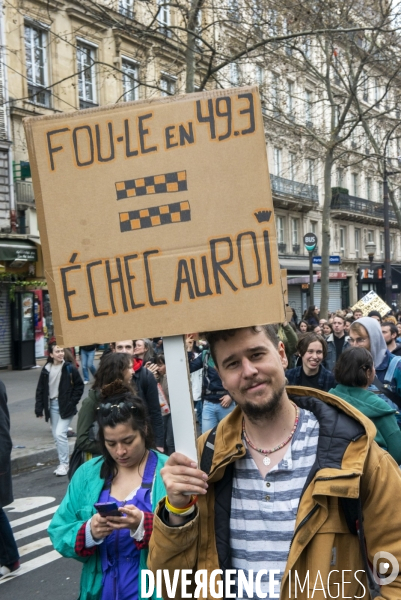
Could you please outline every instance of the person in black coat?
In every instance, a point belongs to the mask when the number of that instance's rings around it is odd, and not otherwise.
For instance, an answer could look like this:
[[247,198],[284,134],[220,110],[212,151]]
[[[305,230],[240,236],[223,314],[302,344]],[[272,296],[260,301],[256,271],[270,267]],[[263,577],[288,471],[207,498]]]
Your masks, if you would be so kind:
[[0,578],[19,568],[19,558],[18,549],[6,514],[2,508],[13,502],[11,467],[11,457],[12,443],[10,435],[10,421],[7,403],[7,398],[6,389],[3,382],[0,380]]
[[64,350],[52,341],[49,345],[48,361],[42,370],[36,391],[35,413],[38,418],[42,418],[44,413],[46,423],[50,418],[54,438],[56,445],[60,464],[55,471],[56,476],[67,476],[69,463],[69,450],[67,434],[69,426],[73,417],[77,412],[77,406],[82,396],[84,389],[84,383],[76,367],[72,364],[64,361]]
[[133,366],[134,370],[133,379],[134,387],[148,409],[149,416],[153,430],[156,447],[160,452],[164,452],[164,431],[158,392],[157,382],[153,374],[145,367],[143,359],[134,358],[134,344],[132,340],[115,341],[114,348],[114,352],[124,352],[133,356]]

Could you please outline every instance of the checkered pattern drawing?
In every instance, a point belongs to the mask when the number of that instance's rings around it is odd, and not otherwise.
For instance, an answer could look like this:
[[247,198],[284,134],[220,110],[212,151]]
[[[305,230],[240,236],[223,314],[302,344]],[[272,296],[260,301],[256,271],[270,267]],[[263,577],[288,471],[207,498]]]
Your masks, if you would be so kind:
[[187,191],[187,175],[185,170],[177,172],[145,177],[119,182],[116,183],[117,200],[154,194]]
[[147,228],[174,223],[187,222],[191,220],[191,213],[189,201],[182,201],[160,206],[119,213],[120,221],[120,231],[124,232]]

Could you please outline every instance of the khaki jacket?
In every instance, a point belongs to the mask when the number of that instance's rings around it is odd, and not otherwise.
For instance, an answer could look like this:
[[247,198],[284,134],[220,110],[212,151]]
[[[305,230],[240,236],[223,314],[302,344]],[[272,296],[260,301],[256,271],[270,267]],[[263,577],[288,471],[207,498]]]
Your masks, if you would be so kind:
[[[372,422],[348,403],[335,396],[309,388],[287,387],[287,392],[296,403],[310,410],[317,403],[316,398],[337,409],[330,413],[347,419],[362,431],[356,439],[346,440],[338,468],[323,466],[328,462],[334,463],[335,450],[331,447],[329,437],[323,438],[328,424],[320,420],[322,410],[314,411],[320,423],[318,458],[319,466],[301,498],[297,515],[294,535],[281,585],[280,600],[291,598],[322,600],[328,598],[370,598],[364,572],[354,573],[365,569],[357,536],[351,534],[339,504],[339,497],[357,498],[361,494],[367,552],[371,564],[375,554],[380,551],[390,552],[401,563],[401,477],[399,467],[391,457],[374,442],[376,431]],[[214,489],[228,465],[245,454],[241,438],[242,424],[242,411],[237,407],[217,428],[213,461],[210,472],[208,493],[198,499],[198,515],[183,527],[168,527],[158,515],[163,509],[163,500],[156,511],[147,567],[152,570],[169,569],[172,582],[174,569],[211,570],[227,567],[219,565],[216,542]],[[381,600],[401,600],[401,575],[394,582],[381,588]],[[302,586],[309,571],[309,583],[302,592],[299,586],[295,597],[295,570]],[[199,454],[201,455],[207,434],[199,438]],[[349,582],[341,588],[341,581]],[[168,597],[164,588],[163,597]],[[319,574],[325,589],[320,582]]]

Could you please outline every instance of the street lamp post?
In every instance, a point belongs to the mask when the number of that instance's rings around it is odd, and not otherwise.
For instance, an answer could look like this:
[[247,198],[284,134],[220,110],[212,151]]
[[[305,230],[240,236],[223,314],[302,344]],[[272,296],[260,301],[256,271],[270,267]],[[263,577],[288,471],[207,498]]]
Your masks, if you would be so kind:
[[[388,171],[386,159],[387,155],[387,148],[392,135],[401,124],[399,120],[389,132],[386,137],[383,152],[383,196],[384,218],[384,230],[385,252],[385,258],[384,262],[385,268],[385,300],[388,306],[392,307],[392,287],[391,268],[390,245],[389,207],[389,199],[388,176],[401,173],[401,171],[399,170]],[[398,163],[401,164],[399,156],[398,158]]]
[[384,261],[385,269],[385,299],[386,303],[390,308],[392,305],[392,289],[391,268],[390,245],[389,211],[389,193],[387,176],[396,172],[388,172],[387,169],[386,160],[384,157],[383,182],[383,194],[384,216],[384,233],[385,257]]

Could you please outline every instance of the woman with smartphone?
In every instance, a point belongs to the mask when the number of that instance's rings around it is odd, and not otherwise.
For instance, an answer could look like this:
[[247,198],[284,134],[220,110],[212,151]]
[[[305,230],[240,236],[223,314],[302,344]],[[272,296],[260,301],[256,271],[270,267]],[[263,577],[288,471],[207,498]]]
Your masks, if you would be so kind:
[[140,580],[140,570],[146,568],[147,548],[153,525],[153,512],[159,500],[167,494],[159,472],[168,458],[154,450],[151,427],[142,401],[128,389],[122,380],[117,380],[101,388],[102,398],[98,408],[99,438],[102,456],[88,461],[78,469],[72,479],[66,495],[52,520],[48,530],[55,549],[64,556],[84,561],[81,582],[80,600],[137,600],[141,599]]

